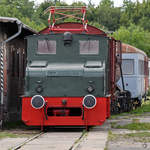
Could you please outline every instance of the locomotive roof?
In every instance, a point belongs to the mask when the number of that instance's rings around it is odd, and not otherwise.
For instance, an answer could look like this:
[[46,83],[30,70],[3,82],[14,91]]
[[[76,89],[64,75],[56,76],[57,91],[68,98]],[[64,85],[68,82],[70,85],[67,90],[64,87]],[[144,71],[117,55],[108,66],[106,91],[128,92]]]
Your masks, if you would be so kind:
[[[55,28],[59,28],[57,29],[62,28],[68,29],[66,28],[71,29],[69,28],[74,29],[78,29],[83,27],[82,23],[72,22],[67,22],[65,23],[56,24],[55,27]],[[87,25],[87,30],[89,30],[85,33],[90,34],[95,34],[106,35],[104,36],[108,35],[102,30],[90,25]],[[47,27],[45,28],[38,33],[42,34],[49,34],[50,32],[49,31],[49,27]],[[54,33],[64,33],[61,31],[57,31]],[[71,32],[74,33],[80,33],[82,32],[76,31]]]
[[146,53],[143,51],[135,47],[128,44],[122,43],[122,52],[125,53],[138,53],[143,55],[147,57]]

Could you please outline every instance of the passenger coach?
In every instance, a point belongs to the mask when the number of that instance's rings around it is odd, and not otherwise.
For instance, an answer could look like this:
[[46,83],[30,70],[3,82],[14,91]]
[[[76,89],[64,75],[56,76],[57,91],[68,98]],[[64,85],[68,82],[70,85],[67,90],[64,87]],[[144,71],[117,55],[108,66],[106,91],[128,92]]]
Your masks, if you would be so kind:
[[[123,77],[124,81],[125,89],[130,91],[131,93],[131,97],[133,101],[134,104],[139,104],[136,106],[141,106],[142,100],[142,98],[145,98],[146,100],[146,96],[148,91],[149,86],[148,85],[148,58],[146,54],[142,51],[130,45],[126,44],[122,44],[122,63]],[[121,81],[120,79],[119,81],[119,85],[122,86]]]

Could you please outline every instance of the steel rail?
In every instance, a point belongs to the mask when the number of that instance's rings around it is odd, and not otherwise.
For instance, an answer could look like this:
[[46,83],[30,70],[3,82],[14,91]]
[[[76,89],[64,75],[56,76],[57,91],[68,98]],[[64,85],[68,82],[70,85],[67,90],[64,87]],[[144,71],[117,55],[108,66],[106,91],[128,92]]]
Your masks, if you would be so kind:
[[83,133],[81,135],[73,144],[69,149],[70,150],[75,150],[79,148],[77,147],[79,147],[81,142],[88,136],[88,132],[86,131],[84,132],[83,130]]
[[32,137],[17,145],[11,148],[11,150],[18,150],[19,149],[26,144],[35,139],[39,137],[44,134],[44,132],[40,132],[40,133]]

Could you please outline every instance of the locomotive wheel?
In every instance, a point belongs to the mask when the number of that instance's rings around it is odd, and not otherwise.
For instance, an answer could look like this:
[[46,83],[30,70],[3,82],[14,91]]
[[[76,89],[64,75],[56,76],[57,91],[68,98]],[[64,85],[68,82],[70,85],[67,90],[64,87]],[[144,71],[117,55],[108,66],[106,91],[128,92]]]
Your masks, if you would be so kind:
[[125,93],[126,91],[125,95],[126,99],[126,112],[128,112],[132,110],[132,104],[131,93],[130,92],[126,90]]
[[116,100],[112,100],[111,103],[111,114],[118,114],[120,111],[120,105],[117,99]]
[[116,91],[115,95],[116,99],[111,101],[111,114],[117,114],[121,112],[121,107],[120,102],[118,97],[119,97],[120,92],[118,91]]

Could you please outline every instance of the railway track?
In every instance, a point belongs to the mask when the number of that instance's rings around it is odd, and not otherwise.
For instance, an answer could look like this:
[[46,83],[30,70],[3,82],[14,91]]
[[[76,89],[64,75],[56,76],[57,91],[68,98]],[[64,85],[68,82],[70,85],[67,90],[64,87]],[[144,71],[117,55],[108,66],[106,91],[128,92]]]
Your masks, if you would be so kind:
[[41,132],[38,134],[30,138],[23,142],[18,144],[12,148],[10,149],[13,150],[32,150],[37,149],[52,150],[56,150],[60,149],[65,150],[75,150],[78,145],[78,143],[84,139],[87,134],[87,133],[83,128],[81,129],[69,129],[65,128],[63,129],[56,129],[56,131],[53,131]]
[[27,140],[19,144],[12,148],[10,149],[13,150],[36,150],[34,149],[41,150],[84,150],[104,150],[106,142],[107,142],[107,131],[108,130],[104,131],[103,127],[94,127],[88,132],[86,131],[82,128],[71,128],[73,129],[63,128],[52,131],[42,132]]
[[11,150],[18,150],[19,149],[26,144],[30,142],[44,134],[44,132],[39,132],[41,133],[37,134],[34,136],[28,139],[23,142],[16,145],[15,147],[11,148]]

